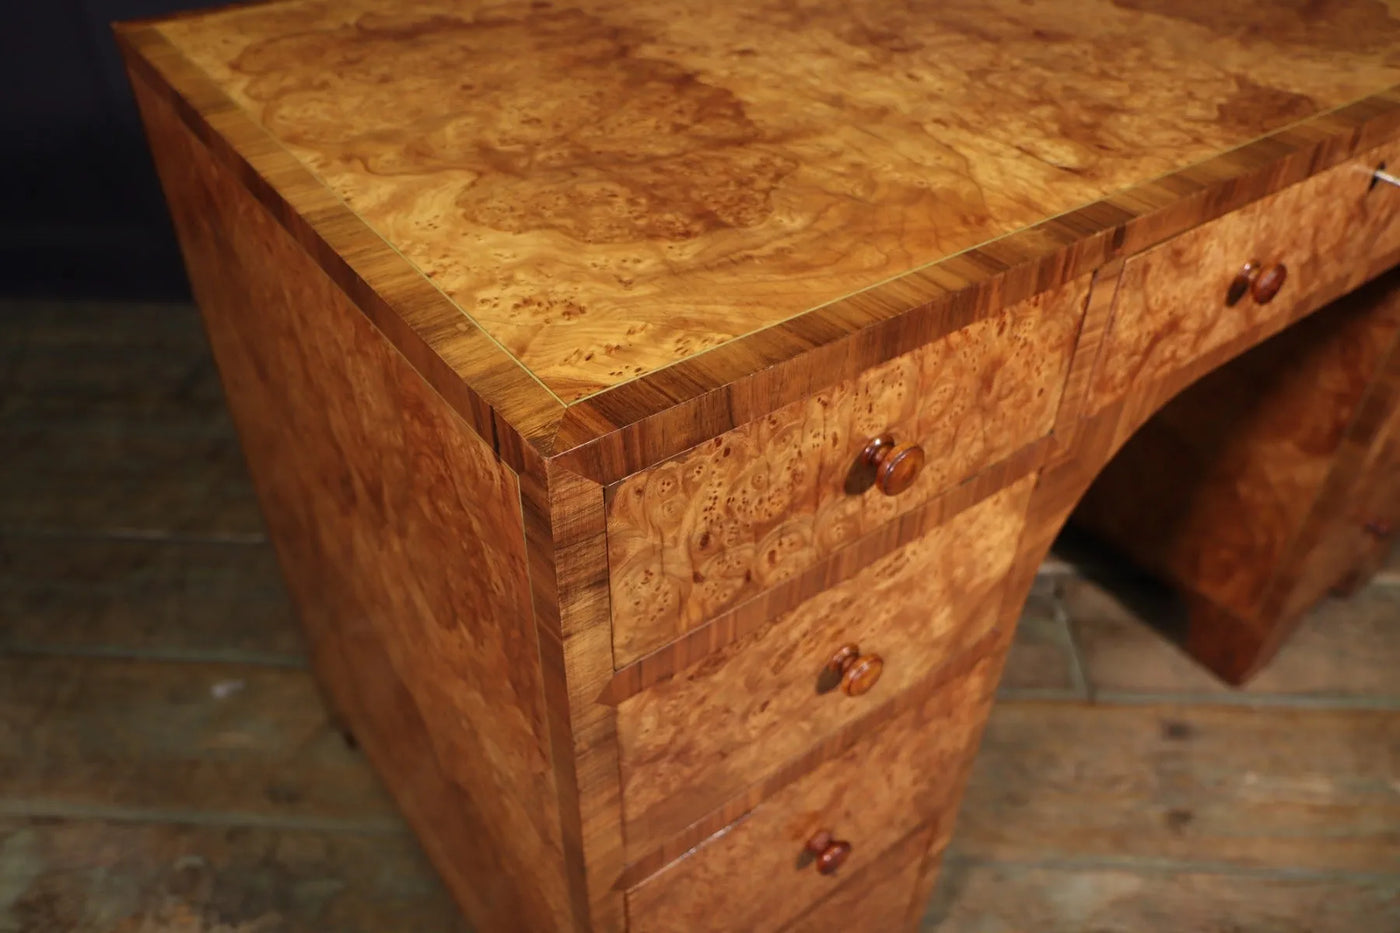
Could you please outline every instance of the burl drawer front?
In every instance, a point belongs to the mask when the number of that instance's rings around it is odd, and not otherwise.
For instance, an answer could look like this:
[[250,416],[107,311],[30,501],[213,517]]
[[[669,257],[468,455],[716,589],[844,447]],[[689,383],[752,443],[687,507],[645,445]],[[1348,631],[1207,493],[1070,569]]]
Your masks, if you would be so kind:
[[[621,703],[617,718],[628,850],[634,860],[738,795],[782,764],[916,683],[987,633],[996,620],[1001,583],[1014,556],[1034,478],[1030,476],[970,507],[937,529],[888,555],[697,664]],[[842,646],[854,646],[843,679],[827,667]]]
[[1400,160],[1400,144],[1389,144],[1175,238],[1126,262],[1119,285],[1118,297],[1095,385],[1095,399],[1100,405],[1170,373],[1263,324],[1285,320],[1305,302],[1328,300],[1355,286],[1369,263],[1400,247],[1400,189],[1371,183],[1371,171],[1379,162]]
[[934,839],[934,830],[930,828],[917,831],[871,862],[860,872],[842,882],[840,888],[784,929],[784,933],[911,933],[924,905],[919,898],[919,882],[926,855]]
[[[621,667],[668,643],[724,609],[816,563],[826,555],[1051,431],[1090,282],[1086,277],[973,324],[823,392],[721,436],[670,461],[626,479],[613,488],[607,518],[616,664]],[[896,444],[918,445],[926,457],[915,475],[913,456],[903,460],[887,494],[880,483],[857,495],[846,492],[847,474],[871,438],[888,434]]]
[[[689,933],[743,931],[755,933],[780,929],[812,904],[834,892],[845,875],[853,875],[917,827],[936,816],[950,819],[964,764],[971,753],[994,688],[998,665],[990,657],[889,720],[837,757],[832,758],[757,807],[750,814],[627,893],[629,921],[633,933]],[[825,833],[824,855],[843,842],[850,851],[833,874],[822,874],[807,847]]]

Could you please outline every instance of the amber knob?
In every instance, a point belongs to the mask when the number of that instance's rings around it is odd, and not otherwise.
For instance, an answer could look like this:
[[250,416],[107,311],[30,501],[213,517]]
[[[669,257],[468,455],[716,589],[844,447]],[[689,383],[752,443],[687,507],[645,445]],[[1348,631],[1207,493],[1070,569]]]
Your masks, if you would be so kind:
[[1287,270],[1285,264],[1279,263],[1265,269],[1259,260],[1255,259],[1245,263],[1232,281],[1227,291],[1226,304],[1232,306],[1236,304],[1248,293],[1257,304],[1266,304],[1273,300],[1281,289],[1287,278]]
[[818,682],[818,692],[827,693],[839,686],[849,696],[858,696],[868,692],[878,681],[883,671],[883,659],[877,654],[862,655],[858,646],[854,644],[845,644],[833,655],[824,668]]
[[898,495],[910,487],[917,478],[925,463],[925,454],[918,444],[896,443],[892,435],[884,434],[871,439],[864,449],[847,483],[847,492],[862,492],[872,484],[878,486],[885,495]]
[[1253,281],[1251,285],[1251,293],[1255,301],[1259,304],[1267,304],[1272,301],[1282,288],[1287,278],[1287,270],[1285,265],[1278,263],[1261,272]]
[[814,835],[807,844],[806,851],[813,856],[817,870],[820,874],[827,875],[835,873],[845,862],[851,853],[852,847],[849,842],[835,839],[831,832],[823,830]]
[[1258,277],[1261,269],[1261,265],[1258,260],[1247,261],[1232,281],[1227,291],[1226,302],[1227,306],[1234,306],[1250,291],[1254,282]]

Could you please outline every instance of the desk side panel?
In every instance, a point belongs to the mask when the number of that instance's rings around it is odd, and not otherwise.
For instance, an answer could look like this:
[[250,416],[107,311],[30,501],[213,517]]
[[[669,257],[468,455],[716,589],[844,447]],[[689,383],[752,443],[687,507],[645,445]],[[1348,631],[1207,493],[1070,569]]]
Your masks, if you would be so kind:
[[573,928],[540,660],[540,642],[532,611],[518,478],[431,388],[228,169],[187,130],[169,104],[137,75],[135,87],[190,274],[273,541],[309,639],[315,667],[329,699],[364,748],[472,922],[481,930],[546,931]]

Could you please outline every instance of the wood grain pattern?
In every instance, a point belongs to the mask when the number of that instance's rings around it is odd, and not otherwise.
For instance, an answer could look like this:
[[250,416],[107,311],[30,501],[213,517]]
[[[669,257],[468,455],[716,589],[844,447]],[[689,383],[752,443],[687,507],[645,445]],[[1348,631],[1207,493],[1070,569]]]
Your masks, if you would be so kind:
[[[1367,256],[1385,256],[1400,244],[1400,190],[1371,188],[1369,168],[1400,156],[1400,142],[1367,151],[1353,161],[1289,188],[1127,261],[1119,288],[1120,295],[1095,388],[1097,404],[1128,394],[1134,386],[1147,384],[1276,317],[1285,317],[1298,306],[1317,305],[1316,293],[1340,294],[1361,283],[1368,270]],[[1249,295],[1231,307],[1225,299],[1232,280],[1245,262],[1260,260],[1266,273],[1280,263],[1287,266],[1288,278],[1279,297],[1262,304]]]
[[169,819],[201,810],[214,819],[305,825],[338,825],[351,832],[397,832],[399,823],[379,783],[331,726],[311,681],[302,670],[241,664],[184,663],[28,656],[0,658],[0,767],[6,801],[25,801],[28,812],[38,815],[90,813],[141,813]]
[[273,555],[263,542],[249,543],[51,538],[0,535],[0,649],[16,653],[50,653],[63,650],[80,650],[112,656],[179,657],[194,660],[243,660],[299,667],[305,650]]
[[1002,696],[1031,695],[1082,698],[1087,695],[1080,656],[1084,652],[1072,636],[1061,591],[1069,586],[1062,576],[1061,565],[1052,558],[1048,566],[1041,569],[1016,622],[1015,637],[1007,658],[999,690]]
[[752,786],[724,806],[692,824],[654,851],[630,864],[616,882],[618,890],[631,889],[746,816],[761,804],[824,763],[864,744],[868,735],[883,723],[919,706],[933,693],[958,680],[990,654],[995,653],[1007,631],[997,628],[966,652],[935,671],[916,687],[892,698],[831,734],[807,752],[789,760],[764,780]]
[[319,677],[387,783],[467,913],[482,925],[534,931],[570,927],[571,918],[538,645],[533,621],[517,479],[400,356],[256,199],[187,131],[165,100],[138,78],[135,84],[187,262],[275,545],[308,636]]
[[1400,333],[1400,308],[1346,302],[1315,314],[1195,383],[1140,429],[1106,469],[1075,512],[1077,522],[1134,551],[1150,570],[1164,573],[1212,601],[1244,616],[1253,614],[1312,507],[1365,398]]
[[538,449],[549,446],[549,437],[562,413],[562,403],[447,300],[420,271],[403,261],[402,255],[373,231],[308,168],[297,161],[150,25],[118,25],[116,34],[130,74],[146,83],[149,93],[160,96],[224,169],[233,174],[405,358],[428,384],[517,471],[538,467]]
[[[998,704],[985,734],[959,827],[958,852],[964,856],[1034,862],[1075,852],[1080,859],[1187,861],[1209,852],[1210,865],[1246,870],[1275,864],[1283,853],[1299,874],[1349,871],[1391,876],[1400,868],[1400,850],[1393,845],[1400,820],[1400,795],[1391,782],[1400,764],[1400,724],[1391,710],[1273,709],[1267,714],[1243,704],[1106,703],[1096,706],[1076,702],[1006,701]],[[1043,736],[1058,736],[1055,742],[1031,741]]]
[[1094,384],[1102,352],[1112,319],[1122,278],[1123,260],[1115,258],[1094,271],[1089,298],[1074,349],[1052,436],[1053,442],[1052,459],[1064,459],[1078,442],[1078,431],[1090,408]]
[[[1329,40],[1277,28],[1266,9],[1251,18],[1173,15],[1171,7],[1105,2],[1047,6],[956,4],[933,11],[871,3],[754,10],[674,3],[648,11],[597,1],[564,8],[463,7],[435,0],[384,10],[364,1],[333,5],[297,2],[170,21],[159,30],[563,400],[583,397],[890,278],[1393,85],[1400,73],[1385,55],[1399,29],[1383,4],[1344,1],[1311,13]],[[404,106],[403,80],[416,92]]]
[[[626,664],[688,632],[717,613],[809,567],[836,550],[1050,432],[1088,292],[1088,276],[964,328],[928,346],[719,437],[671,461],[623,481],[611,492],[607,530],[613,599],[614,648],[619,664]],[[858,496],[846,493],[846,478],[869,440],[884,433],[934,453],[911,487],[893,497],[873,488]]]
[[[53,432],[43,418],[22,418],[0,423],[0,441],[7,453],[0,460],[0,483],[8,490],[26,490],[26,494],[0,497],[0,528],[25,533],[57,533],[99,530],[136,537],[149,537],[174,532],[190,536],[241,541],[261,541],[264,531],[257,504],[243,481],[243,467],[236,437],[226,431],[180,431],[157,425],[108,431],[88,420],[68,420],[64,433]],[[183,463],[197,457],[210,465],[210,475],[193,480],[184,473]]]
[[[20,534],[106,533],[150,540],[175,537],[249,543],[264,540],[256,501],[242,475],[242,459],[197,314],[178,305],[126,305],[50,300],[8,303],[0,317],[0,469],[0,528]],[[185,467],[199,461],[206,469],[196,474]]]
[[[1400,346],[1395,346],[1371,388],[1339,451],[1336,463],[1300,536],[1299,547],[1308,550],[1302,566],[1293,576],[1291,592],[1274,596],[1273,607],[1283,619],[1295,618],[1322,594],[1324,586],[1348,595],[1384,565],[1395,543],[1394,529],[1400,516]],[[1371,305],[1372,313],[1393,313],[1400,304],[1400,275],[1393,272],[1345,303]]]
[[952,818],[953,795],[972,753],[994,686],[994,664],[983,662],[907,711],[877,727],[864,741],[826,762],[764,802],[740,822],[627,893],[630,929],[643,933],[656,931],[749,930],[779,929],[811,903],[833,890],[841,876],[820,876],[810,863],[798,860],[810,836],[824,827],[851,841],[854,849],[844,869],[854,873],[904,836],[910,824]]
[[921,828],[871,862],[861,871],[847,875],[838,890],[817,904],[783,930],[787,933],[853,933],[858,930],[864,933],[904,933],[915,928],[923,905],[915,902],[914,894],[922,857],[930,845],[932,829]]
[[[1012,560],[1033,481],[1029,477],[951,519],[928,535],[898,550],[691,667],[621,703],[617,721],[628,848],[634,857],[641,856],[819,741],[926,677],[927,673],[974,646],[997,620],[1002,581]],[[831,652],[847,641],[884,657],[884,672],[874,691],[861,699],[816,693],[817,677]]]
[[889,553],[920,538],[990,496],[1036,472],[1044,462],[1051,438],[1045,438],[988,468],[913,511],[907,512],[832,554],[828,559],[723,613],[662,648],[618,670],[600,700],[613,704],[671,676],[767,624],[772,618],[846,580]]
[[1400,927],[1400,901],[1389,878],[1361,875],[1344,879],[1286,872],[1271,874],[1212,870],[1208,865],[1192,866],[1098,862],[1058,863],[1018,862],[1000,863],[958,862],[951,873],[956,885],[948,890],[955,903],[941,901],[932,907],[923,929],[929,933],[985,933],[989,930],[1034,930],[1038,933],[1134,933],[1229,929],[1275,933],[1346,933]]
[[[1043,290],[1120,260],[1387,142],[1400,132],[1400,94],[1387,92],[1284,129],[1180,171],[1164,176],[819,308],[755,334],[571,405],[558,425],[553,448],[566,454],[573,468],[604,482],[626,475],[879,363]],[[1362,278],[1379,273],[1395,261],[1383,255]]]
[[[231,167],[464,419],[493,442],[511,467],[523,471],[534,451],[575,451],[569,468],[602,482],[616,480],[896,355],[1042,290],[1091,271],[1101,263],[1139,250],[1341,161],[1392,136],[1400,127],[1400,94],[1383,90],[1301,121],[1287,123],[1250,142],[1113,194],[799,315],[565,408],[380,238],[208,76],[185,58],[152,24],[119,30],[133,67],[163,84],[188,125]],[[1232,20],[1226,32],[1234,38],[1239,23]]]
[[534,606],[541,633],[541,655],[552,745],[560,789],[563,833],[575,919],[580,929],[619,930],[625,928],[624,899],[616,884],[625,867],[615,708],[599,699],[613,677],[608,597],[603,488],[562,468],[552,467],[542,476],[522,476],[522,494]]
[[337,933],[384,933],[389,930],[472,933],[449,898],[426,875],[421,854],[406,833],[372,834],[265,826],[191,825],[8,816],[0,819],[0,852],[4,853],[6,886],[1,904],[6,924],[17,930],[74,933],[305,933],[333,930]]
[[[1400,130],[1393,4],[1338,0],[1285,17],[1129,0],[1062,3],[787,5],[486,5],[430,0],[393,6],[290,0],[138,27],[123,32],[197,288],[320,672],[470,914],[486,928],[779,928],[832,889],[781,871],[820,823],[857,846],[838,878],[860,870],[924,819],[935,821],[916,886],[930,884],[1016,615],[1043,551],[1092,475],[1147,416],[1182,386],[1400,256],[1387,192],[1346,199]],[[889,650],[875,708],[831,707],[800,730],[778,729],[761,705],[798,710],[795,692],[759,695],[813,644],[850,627],[837,611],[799,616],[802,598],[851,606],[856,557],[890,562],[935,520],[997,553],[997,573],[968,580],[966,637],[913,686]],[[1202,338],[1145,380],[1118,385],[1138,294],[1111,290],[1154,258],[1122,259],[1268,195],[1257,231],[1304,250],[1268,312]],[[888,430],[929,453],[923,475],[898,498],[830,496],[869,434]],[[639,757],[677,772],[625,827],[631,713]],[[957,524],[1014,499],[1019,542]],[[1171,345],[1179,318],[1150,321],[1148,341]],[[735,765],[723,782],[696,762],[728,755]],[[1349,206],[1340,219],[1318,214],[1327,197]],[[933,575],[913,595],[936,602]],[[783,642],[769,659],[743,648]],[[785,629],[760,616],[790,610]],[[880,770],[856,766],[886,749]]]
[[42,420],[59,423],[102,423],[109,429],[161,427],[175,433],[232,431],[218,379],[196,309],[182,304],[117,303],[89,300],[7,300],[0,318],[0,344],[6,348],[0,359],[0,420]]
[[[1112,587],[1081,580],[1066,584],[1062,601],[1083,660],[1083,674],[1096,694],[1141,694],[1181,698],[1181,702],[1229,702],[1242,694],[1246,703],[1257,696],[1259,705],[1295,700],[1302,706],[1321,696],[1351,704],[1393,708],[1400,705],[1400,683],[1393,674],[1400,662],[1400,638],[1393,621],[1400,617],[1400,592],[1390,579],[1348,598],[1326,600],[1309,612],[1273,661],[1241,687],[1228,686],[1144,621],[1140,600],[1125,600],[1116,581]],[[1023,625],[1017,640],[1024,641],[1028,631]]]
[[[1383,373],[1400,368],[1393,360],[1400,323],[1400,300],[1393,274],[1302,321],[1188,388],[1138,431],[1099,478],[1077,510],[1075,519],[1129,554],[1135,562],[1185,591],[1191,616],[1185,638],[1193,653],[1235,683],[1264,663],[1308,606],[1371,558],[1373,571],[1379,564],[1382,543],[1364,529],[1368,522],[1357,485],[1390,468],[1382,424],[1398,416]],[[1395,514],[1395,505],[1384,501],[1374,511],[1382,518]]]

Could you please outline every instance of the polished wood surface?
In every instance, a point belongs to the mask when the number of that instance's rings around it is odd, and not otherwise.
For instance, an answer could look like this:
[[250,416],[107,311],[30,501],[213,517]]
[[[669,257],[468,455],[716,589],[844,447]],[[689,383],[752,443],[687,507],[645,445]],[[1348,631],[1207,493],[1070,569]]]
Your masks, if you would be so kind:
[[673,3],[646,9],[599,1],[560,7],[513,7],[426,0],[391,9],[359,0],[335,5],[293,1],[165,22],[159,31],[557,396],[566,402],[651,372],[864,288],[1196,162],[1399,83],[1400,69],[1387,56],[1400,34],[1386,4],[1356,0],[1278,16],[1262,4],[1249,14],[1159,3],[901,5],[813,3],[790,9]]
[[[1385,256],[1400,244],[1394,199],[1372,188],[1366,167],[1400,156],[1400,142],[1361,153],[1357,160],[1308,180],[1125,262],[1112,331],[1104,347],[1096,389],[1099,400],[1120,397],[1247,332],[1303,306],[1320,304],[1319,295],[1334,297],[1359,284],[1365,265],[1357,263],[1359,257]],[[1242,265],[1246,268],[1247,296],[1231,305],[1234,281]]]
[[[721,611],[812,566],[825,557],[1050,432],[1090,283],[1086,276],[977,323],[720,437],[664,464],[623,481],[612,490],[608,521],[615,651],[619,662],[629,663],[685,634]],[[917,471],[905,452],[896,496],[885,493],[880,480],[853,495],[848,477],[864,458],[871,437],[886,432],[896,440],[891,449],[914,443],[939,454]]]
[[614,678],[610,628],[607,623],[608,577],[603,491],[599,485],[553,465],[542,475],[523,475],[521,488],[535,612],[542,632],[558,633],[558,638],[541,638],[541,659],[562,804],[561,815],[577,928],[609,930],[626,928],[624,899],[617,883],[628,865],[624,848],[616,712],[602,697]]
[[[966,774],[1034,572],[1084,490],[1137,429],[1187,386],[1400,260],[1395,191],[1368,184],[1377,160],[1400,161],[1400,74],[1385,38],[1399,28],[1385,4],[1341,0],[1281,22],[1270,11],[1102,2],[965,8],[664,6],[489,7],[435,0],[390,8],[291,0],[122,30],[191,267],[264,501],[290,513],[272,525],[331,695],[399,796],[467,911],[483,929],[782,929],[912,837],[922,838],[911,903],[933,886]],[[1393,397],[1362,406],[1375,443],[1353,445],[1375,479],[1326,501],[1365,510],[1372,540],[1385,532]],[[490,786],[511,791],[499,813],[482,811]]]
[[[244,469],[208,455],[212,441],[235,438],[193,308],[77,302],[0,303],[0,438],[11,449],[30,444],[50,452],[50,460],[9,461],[0,532],[0,786],[7,804],[0,832],[7,874],[0,915],[63,933],[111,933],[112,928],[159,930],[463,931],[467,928],[361,753],[348,748],[326,721],[266,534],[228,504],[255,500]],[[1327,600],[1241,693],[1229,688],[1143,624],[1152,604],[1126,603],[1093,565],[1063,553],[1042,566],[1025,608],[935,897],[914,907],[925,933],[984,933],[990,924],[1045,933],[1082,933],[1086,925],[1150,933],[1210,928],[1220,917],[1251,931],[1293,916],[1319,933],[1400,929],[1394,885],[1400,800],[1392,790],[1400,697],[1400,562],[1352,598]],[[882,919],[920,859],[927,829],[859,869],[849,865],[835,877],[836,891],[789,925],[798,932],[849,930],[851,916]]]
[[735,607],[661,649],[617,670],[611,682],[598,699],[612,705],[671,677],[678,671],[702,660],[714,652],[766,626],[772,618],[850,578],[897,549],[918,540],[977,503],[1031,475],[1040,468],[1051,445],[1047,438],[996,464],[916,510],[903,514],[833,554],[829,559]]
[[[1360,455],[1354,484],[1326,533],[1320,536],[1323,543],[1317,550],[1336,554],[1335,562],[1350,569],[1344,576],[1336,577],[1329,591],[1338,596],[1349,596],[1383,567],[1397,539],[1400,520],[1400,423],[1395,407],[1400,386],[1400,366],[1393,356],[1372,401],[1362,415],[1364,427],[1354,432],[1347,445]],[[1282,612],[1286,617],[1309,608],[1304,594],[1312,591],[1300,585],[1294,596],[1284,604]],[[1330,569],[1319,560],[1321,574],[1331,575]]]
[[1187,628],[1179,633],[1189,650],[1224,678],[1237,683],[1266,663],[1303,612],[1334,586],[1356,586],[1389,545],[1386,526],[1400,510],[1386,474],[1394,468],[1389,450],[1400,333],[1400,283],[1393,272],[1287,330],[1187,389],[1137,432],[1100,477],[1076,511],[1077,522],[1115,544],[1143,568],[1182,589],[1186,597]]
[[776,930],[800,913],[805,905],[830,893],[841,874],[823,875],[815,867],[807,843],[820,832],[833,833],[851,845],[841,870],[861,868],[904,836],[907,827],[935,818],[951,821],[953,812],[948,803],[960,786],[970,752],[981,729],[982,712],[995,685],[996,666],[991,661],[981,663],[872,730],[858,746],[828,760],[758,806],[748,816],[628,893],[628,907],[633,929],[641,931]]
[[1165,573],[1219,605],[1241,615],[1251,615],[1271,585],[1326,479],[1367,395],[1393,349],[1400,327],[1395,302],[1355,300],[1378,292],[1373,288],[1307,319],[1189,387],[1138,431],[1098,480],[1077,511],[1077,521],[1119,542],[1142,540],[1158,550],[1155,555],[1139,554],[1149,570]]
[[516,478],[415,373],[239,182],[190,134],[165,102],[138,80],[135,85],[194,285],[264,510],[329,701],[373,760],[468,914],[496,928],[532,931],[567,926],[571,912],[539,657]]
[[[1003,580],[1013,557],[1032,482],[1028,477],[945,522],[929,534],[875,562],[857,574],[784,613],[775,613],[764,627],[619,704],[618,727],[629,848],[638,858],[831,734],[876,712],[883,700],[901,693],[976,644],[995,622]],[[845,638],[884,658],[883,673],[869,694],[858,698],[818,694],[818,682],[832,650]]]
[[169,87],[184,120],[234,169],[466,421],[491,440],[516,470],[534,453],[568,452],[571,469],[603,481],[617,479],[868,368],[1025,297],[1249,203],[1260,196],[1345,160],[1354,152],[1390,137],[1400,126],[1400,97],[1387,90],[1299,121],[1285,122],[1263,136],[1165,175],[1136,182],[1132,187],[827,304],[567,407],[403,257],[232,98],[151,24],[122,28],[122,41],[140,53],[131,64]]
[[787,933],[851,933],[856,930],[897,931],[910,928],[921,904],[914,904],[914,894],[923,857],[929,846],[932,830],[921,828],[871,862],[861,871],[846,875],[840,888],[783,929]]

